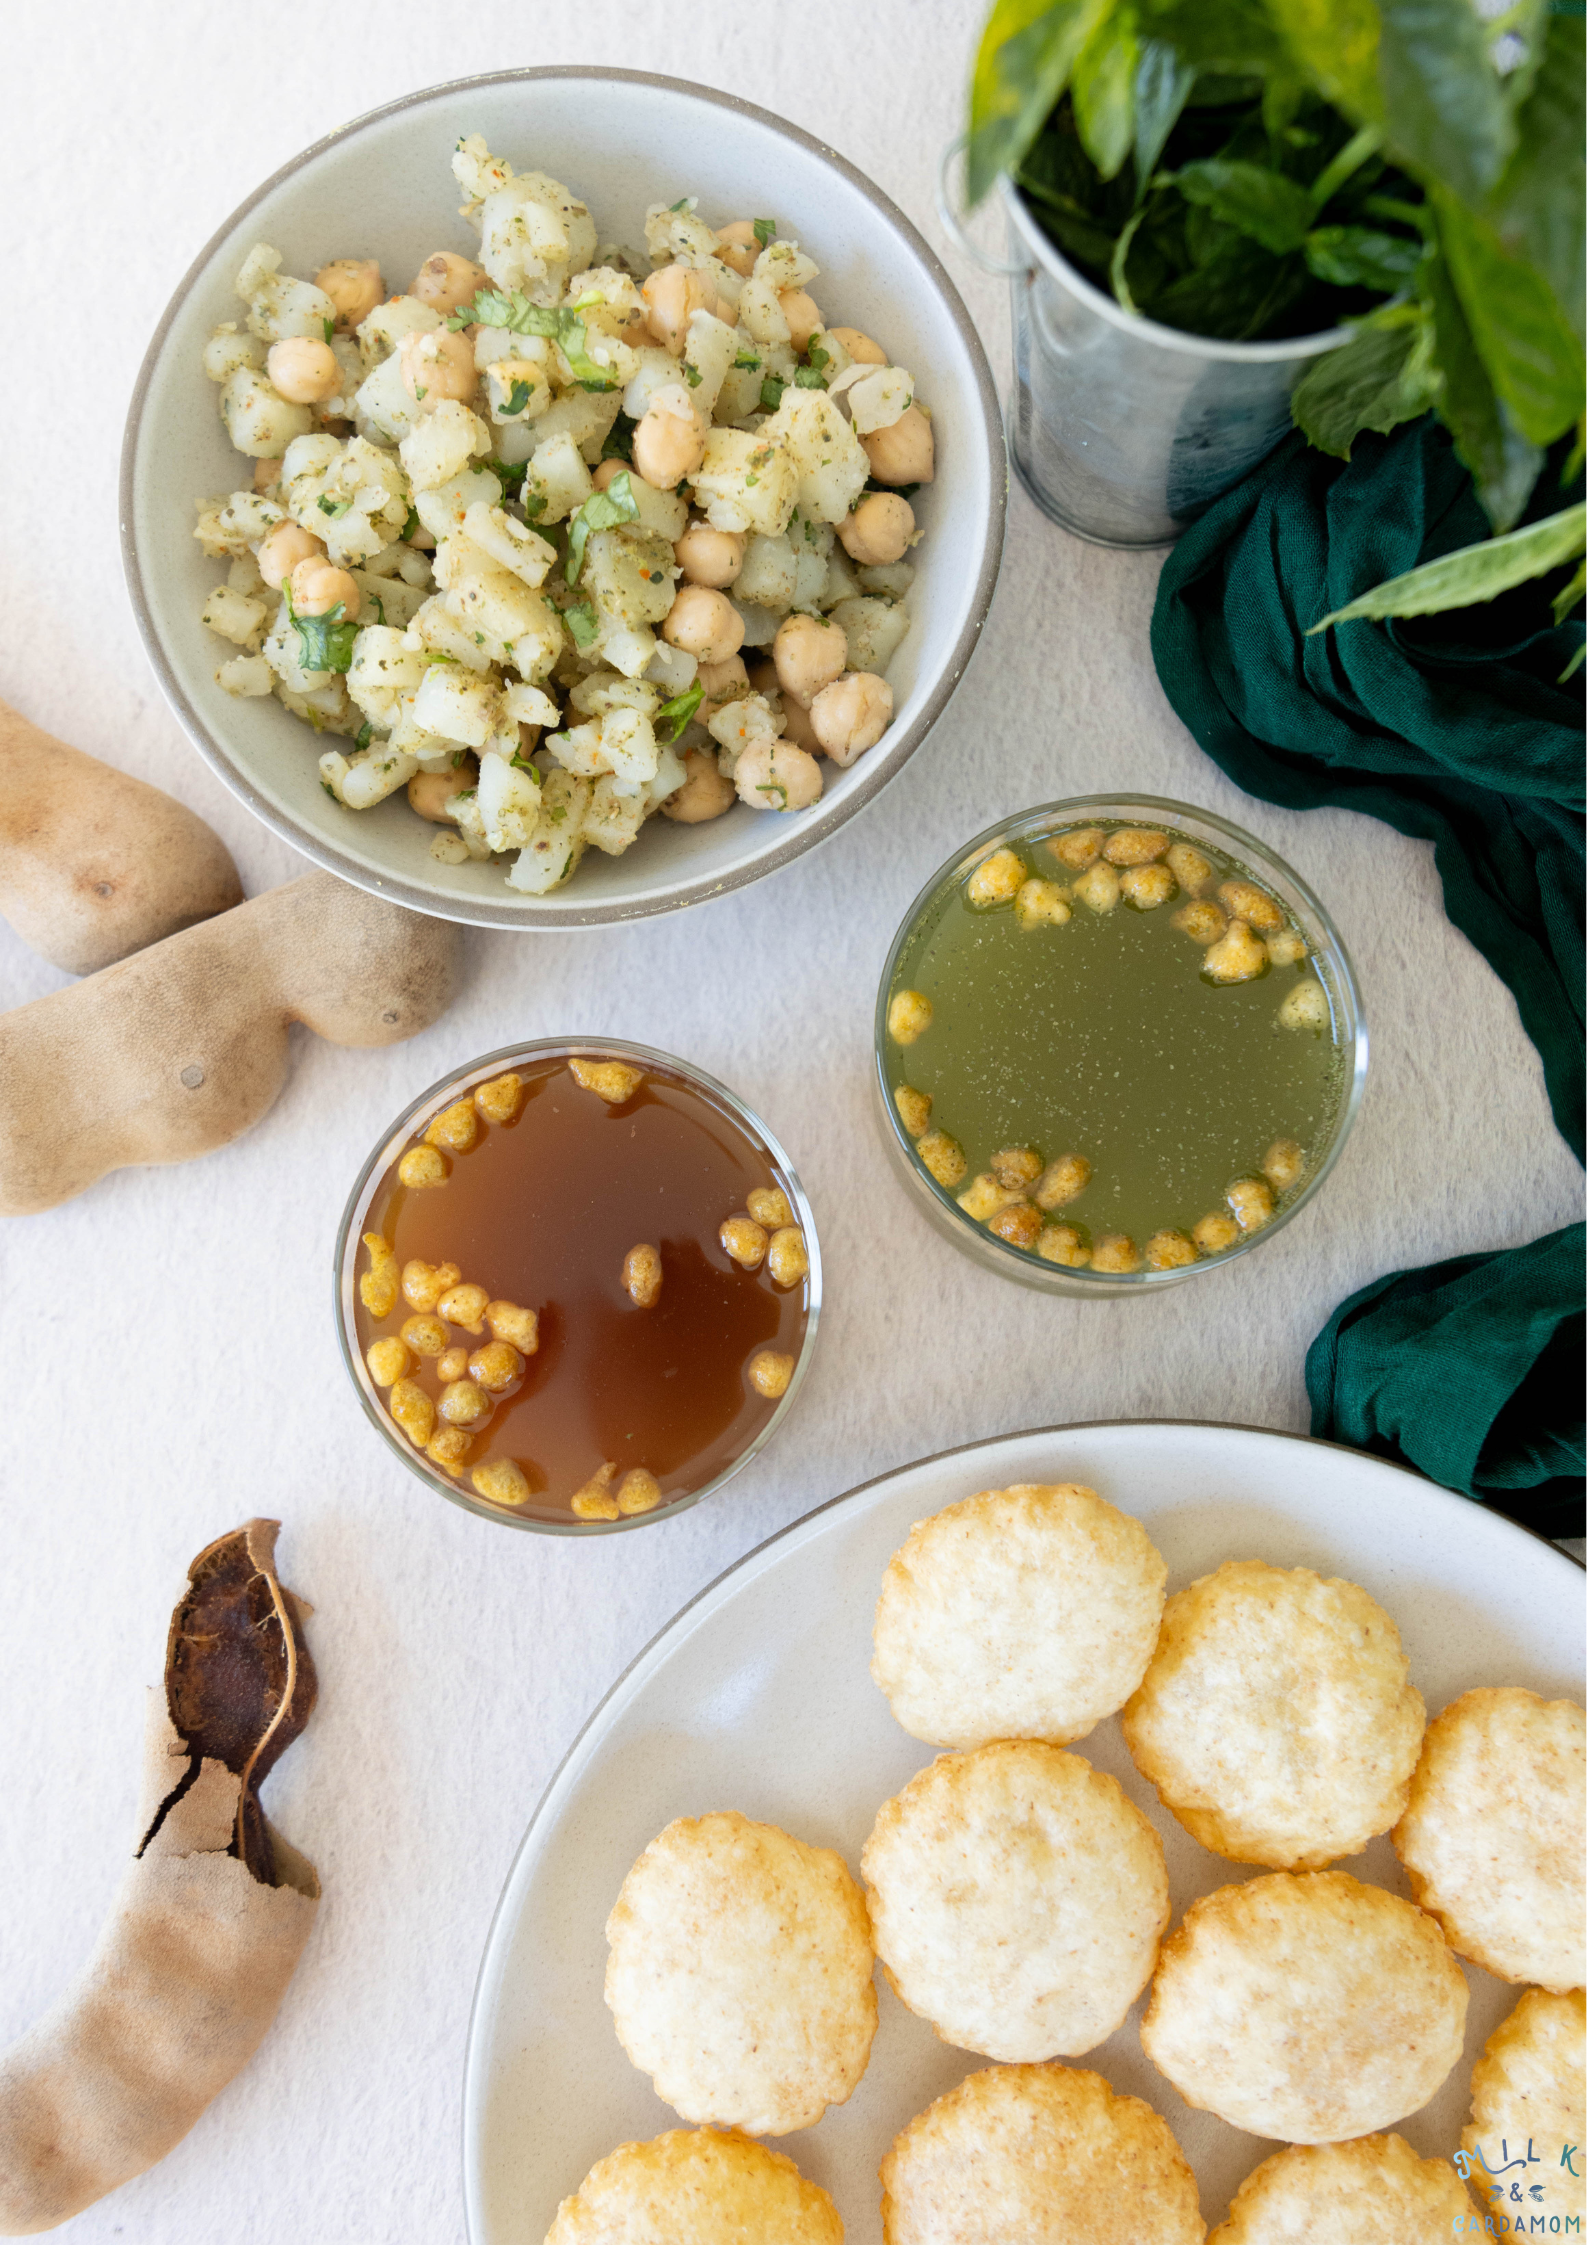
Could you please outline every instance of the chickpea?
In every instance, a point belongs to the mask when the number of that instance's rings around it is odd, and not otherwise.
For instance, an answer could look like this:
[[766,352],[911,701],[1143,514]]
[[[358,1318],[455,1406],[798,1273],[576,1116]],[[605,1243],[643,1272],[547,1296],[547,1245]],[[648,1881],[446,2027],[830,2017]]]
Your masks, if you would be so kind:
[[1091,1164],[1086,1157],[1072,1153],[1060,1156],[1047,1166],[1033,1188],[1032,1197],[1038,1207],[1050,1211],[1063,1207],[1081,1194],[1089,1183],[1092,1173]]
[[505,1300],[489,1302],[486,1309],[486,1321],[494,1340],[512,1345],[526,1358],[538,1351],[538,1316],[535,1311],[523,1308]]
[[521,1467],[515,1461],[503,1459],[488,1461],[473,1468],[470,1477],[474,1489],[485,1501],[506,1506],[520,1506],[528,1501],[532,1493],[531,1486]]
[[893,693],[885,679],[871,672],[849,672],[821,691],[810,704],[811,724],[824,750],[834,763],[845,769],[882,737],[893,715]]
[[745,278],[750,277],[760,250],[760,244],[755,234],[753,220],[733,221],[717,232],[718,257],[734,272]]
[[440,1415],[451,1425],[470,1427],[477,1425],[489,1416],[492,1406],[490,1399],[477,1384],[464,1377],[447,1383],[439,1400]]
[[606,491],[619,474],[632,472],[629,463],[619,458],[608,458],[601,461],[591,472],[591,479],[596,491]]
[[809,1267],[808,1253],[799,1228],[792,1224],[781,1226],[772,1233],[767,1251],[767,1267],[775,1284],[785,1290],[795,1287],[808,1275]]
[[1139,1251],[1130,1236],[1122,1233],[1104,1233],[1094,1241],[1092,1252],[1092,1269],[1112,1273],[1126,1273],[1135,1271],[1139,1266],[1140,1258]]
[[1115,909],[1120,899],[1121,889],[1119,876],[1115,869],[1103,859],[1091,865],[1074,884],[1072,895],[1097,915],[1104,915]]
[[747,1197],[747,1208],[751,1219],[771,1232],[795,1222],[793,1209],[785,1193],[779,1187],[753,1189]]
[[477,787],[478,769],[470,757],[458,766],[442,772],[420,772],[407,782],[406,793],[409,805],[422,819],[434,823],[452,825],[456,823],[455,800]]
[[755,809],[792,813],[808,807],[822,795],[822,771],[814,756],[784,740],[758,739],[740,755],[733,777],[738,798]]
[[1184,1233],[1169,1228],[1153,1234],[1146,1243],[1145,1258],[1149,1268],[1161,1270],[1185,1267],[1199,1260],[1196,1248]]
[[290,337],[273,343],[266,358],[266,373],[271,384],[281,397],[298,404],[317,404],[338,394],[342,384],[342,371],[328,343],[308,337]]
[[1220,906],[1208,900],[1199,900],[1186,905],[1173,915],[1172,924],[1195,942],[1205,947],[1216,942],[1226,932],[1228,922]]
[[769,1242],[767,1233],[763,1227],[748,1217],[729,1217],[720,1225],[719,1238],[722,1248],[732,1260],[743,1268],[751,1270],[758,1268],[765,1258]]
[[1170,845],[1167,834],[1148,829],[1120,828],[1110,835],[1104,846],[1103,855],[1108,862],[1120,868],[1149,865],[1162,858]]
[[722,592],[706,587],[686,584],[680,588],[662,626],[662,637],[669,643],[695,655],[698,660],[712,663],[723,662],[738,652],[743,643],[744,625],[737,611]]
[[621,1270],[621,1284],[635,1305],[643,1309],[652,1308],[659,1299],[663,1281],[663,1270],[659,1250],[653,1244],[641,1243],[631,1248],[625,1256]]
[[919,1140],[928,1128],[932,1102],[932,1096],[907,1085],[896,1086],[893,1094],[894,1104],[904,1129],[910,1137]]
[[316,273],[314,285],[330,298],[335,309],[337,329],[345,332],[357,327],[385,297],[385,286],[377,261],[345,258],[333,261]]
[[939,1185],[950,1190],[962,1181],[967,1171],[967,1159],[960,1144],[942,1129],[936,1128],[926,1131],[917,1141],[917,1152],[924,1166]]
[[715,290],[707,274],[675,264],[652,273],[642,285],[649,328],[656,341],[674,355],[682,355],[689,319],[697,310],[714,314],[719,310]]
[[378,1387],[391,1388],[406,1375],[410,1362],[409,1351],[403,1342],[395,1336],[385,1336],[373,1341],[366,1353],[366,1362],[372,1378]]
[[[509,1124],[516,1120],[524,1095],[524,1080],[513,1071],[477,1086],[473,1094],[474,1103],[481,1117],[489,1123],[501,1125]],[[500,1306],[492,1303],[491,1310]]]
[[967,1188],[957,1196],[958,1205],[976,1222],[985,1222],[1024,1196],[1000,1185],[990,1172],[978,1173]]
[[492,290],[495,284],[482,266],[454,252],[440,251],[427,258],[406,293],[416,298],[444,317],[473,302],[479,292]]
[[1180,888],[1189,896],[1196,897],[1212,877],[1213,868],[1208,860],[1199,852],[1186,843],[1173,842],[1166,853],[1166,862]]
[[481,1388],[492,1395],[506,1392],[521,1377],[525,1361],[514,1346],[499,1340],[492,1340],[467,1358],[466,1373]]
[[255,490],[262,493],[271,490],[279,483],[282,464],[281,459],[256,459],[253,480]]
[[1049,842],[1048,847],[1062,865],[1074,871],[1081,871],[1093,864],[1101,854],[1105,837],[1102,829],[1093,827],[1073,831],[1060,835]]
[[1217,893],[1232,921],[1238,919],[1263,934],[1272,934],[1283,928],[1284,922],[1282,910],[1271,896],[1251,882],[1236,879],[1220,882]]
[[1032,931],[1044,926],[1061,926],[1071,919],[1071,907],[1060,885],[1045,879],[1029,878],[1022,883],[1014,899],[1016,921],[1023,930]]
[[735,655],[720,663],[700,663],[696,675],[702,689],[702,700],[696,712],[696,721],[705,726],[721,708],[749,691],[750,681],[742,657]]
[[861,566],[886,565],[900,561],[915,536],[916,518],[907,500],[895,492],[877,492],[866,495],[838,526],[838,539],[851,559]]
[[889,1004],[887,1019],[888,1031],[894,1042],[905,1046],[913,1044],[931,1025],[934,1013],[931,1003],[923,994],[913,990],[896,992]]
[[1292,1139],[1278,1139],[1272,1143],[1263,1158],[1261,1166],[1263,1173],[1276,1192],[1283,1193],[1291,1189],[1305,1173],[1306,1157],[1298,1143]]
[[744,534],[718,530],[701,521],[689,524],[675,544],[674,551],[686,582],[714,589],[722,589],[736,581],[742,569],[745,552]]
[[395,1383],[390,1392],[388,1406],[392,1417],[412,1443],[421,1448],[429,1441],[435,1422],[435,1406],[427,1391],[414,1380],[404,1379]]
[[721,772],[714,756],[703,750],[691,749],[683,756],[686,780],[662,805],[663,815],[676,822],[686,824],[702,823],[722,815],[737,799],[733,783]]
[[413,1309],[423,1312],[434,1311],[444,1293],[462,1277],[459,1267],[449,1262],[433,1266],[419,1259],[412,1259],[403,1266],[401,1281],[402,1294]]
[[784,693],[808,709],[817,695],[841,676],[847,664],[846,638],[841,626],[824,617],[801,613],[788,616],[776,631],[772,652],[778,685]]
[[[783,700],[783,713],[785,720],[784,741],[815,758],[824,753],[807,708],[790,696]],[[775,669],[767,664],[770,675],[769,683],[775,689],[777,685]]]
[[400,1330],[401,1342],[419,1358],[440,1358],[450,1345],[450,1335],[444,1321],[432,1313],[419,1313],[407,1318]]
[[747,1369],[748,1380],[758,1394],[767,1399],[777,1399],[787,1392],[795,1366],[795,1357],[767,1349],[758,1352],[751,1360]]
[[1035,1182],[1042,1173],[1044,1166],[1040,1155],[1028,1146],[1003,1149],[992,1157],[990,1167],[999,1184],[1010,1190],[1023,1191]]
[[441,1318],[475,1336],[480,1336],[484,1326],[484,1315],[488,1301],[487,1289],[477,1283],[453,1284],[441,1297],[437,1307]]
[[1004,846],[992,852],[975,867],[966,884],[966,901],[976,909],[992,909],[1010,902],[1016,897],[1026,878],[1025,867],[1017,852]]
[[436,1148],[421,1145],[408,1149],[397,1164],[400,1183],[411,1189],[423,1189],[440,1186],[446,1182],[449,1173],[447,1161]]
[[333,565],[322,556],[309,556],[296,563],[287,580],[295,613],[303,616],[326,614],[340,606],[346,621],[356,620],[361,608],[361,591],[350,573]]
[[1206,950],[1201,971],[1204,980],[1216,984],[1234,984],[1257,978],[1267,972],[1269,963],[1265,947],[1242,919],[1230,919],[1226,933]]
[[633,462],[641,478],[659,490],[670,491],[701,467],[709,425],[707,417],[691,405],[686,413],[675,410],[677,400],[664,394],[653,400],[633,431]]
[[1166,865],[1150,864],[1130,867],[1120,875],[1120,886],[1125,902],[1138,911],[1154,910],[1170,900],[1175,893],[1175,881]]
[[887,353],[871,338],[862,331],[846,326],[837,326],[829,331],[842,346],[851,360],[857,363],[886,366],[889,362]]
[[1284,929],[1267,937],[1266,946],[1270,962],[1276,967],[1297,964],[1307,956],[1309,948],[1305,939],[1297,930]]
[[472,347],[466,335],[445,330],[416,331],[405,336],[400,347],[400,368],[404,389],[417,403],[434,405],[449,399],[468,403],[477,393],[478,377]]
[[478,1138],[479,1126],[477,1114],[471,1100],[465,1098],[454,1102],[432,1119],[424,1134],[425,1142],[451,1152],[465,1153],[472,1149]]
[[609,1105],[623,1105],[638,1090],[644,1079],[642,1069],[617,1060],[596,1061],[574,1056],[568,1063],[569,1072],[580,1087],[592,1091]]
[[324,559],[326,551],[323,541],[292,521],[282,521],[273,526],[261,542],[257,557],[258,567],[266,585],[277,590],[300,563],[310,559]]
[[931,483],[934,478],[934,441],[931,423],[918,404],[911,404],[897,422],[859,438],[871,464],[871,472],[876,481],[889,485]]
[[1230,1217],[1220,1212],[1214,1212],[1203,1217],[1192,1227],[1191,1238],[1202,1255],[1212,1255],[1223,1252],[1235,1244],[1239,1236],[1239,1228]]
[[1327,996],[1321,984],[1313,978],[1308,977],[1296,983],[1280,1005],[1277,1016],[1279,1024],[1288,1029],[1308,1029],[1318,1034],[1329,1027],[1331,1018]]
[[393,1249],[383,1235],[373,1232],[363,1235],[362,1243],[370,1254],[370,1269],[359,1277],[359,1294],[364,1307],[373,1317],[384,1318],[395,1308],[399,1291],[399,1274]]
[[1060,1223],[1045,1225],[1036,1244],[1036,1253],[1044,1259],[1066,1267],[1083,1267],[1090,1262],[1090,1251],[1081,1232],[1072,1225]]
[[620,1517],[618,1505],[609,1491],[617,1473],[615,1462],[607,1461],[601,1465],[591,1477],[570,1499],[570,1507],[575,1516],[582,1519],[614,1520]]
[[436,1367],[437,1376],[444,1382],[454,1382],[464,1379],[468,1366],[468,1350],[460,1344],[448,1345],[437,1360]]
[[825,322],[819,307],[803,288],[797,287],[778,291],[778,302],[788,324],[792,346],[796,353],[805,353],[813,336],[824,328]]
[[454,1477],[460,1472],[472,1447],[472,1437],[458,1426],[444,1425],[437,1429],[426,1447],[426,1456],[443,1471]]
[[636,1516],[655,1509],[661,1502],[662,1492],[659,1482],[654,1475],[644,1468],[634,1468],[624,1475],[615,1495],[618,1514],[625,1516]]
[[1034,1249],[1043,1228],[1040,1213],[1026,1201],[1011,1203],[988,1221],[988,1230],[1008,1243],[1024,1250]]
[[1252,1232],[1265,1226],[1272,1218],[1274,1207],[1272,1188],[1264,1179],[1240,1179],[1229,1187],[1225,1197],[1237,1223],[1243,1232]]

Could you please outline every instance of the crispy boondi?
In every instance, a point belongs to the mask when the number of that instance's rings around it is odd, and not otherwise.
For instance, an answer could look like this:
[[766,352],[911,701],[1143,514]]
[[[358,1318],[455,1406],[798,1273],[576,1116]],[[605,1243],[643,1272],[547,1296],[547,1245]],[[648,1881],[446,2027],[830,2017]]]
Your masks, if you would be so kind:
[[1477,2211],[1468,2192],[1447,2160],[1420,2157],[1400,2135],[1382,2133],[1330,2146],[1292,2145],[1264,2161],[1242,2183],[1223,2222],[1211,2234],[1207,2245],[1369,2245],[1445,2245]]
[[1452,1947],[1499,1977],[1560,1992],[1582,1985],[1587,1973],[1585,1850],[1587,1843],[1587,1723],[1581,1705],[1565,1700],[1546,1702],[1529,1690],[1472,1689],[1455,1700],[1429,1725],[1405,1812],[1391,1837],[1419,1902],[1438,1917]]
[[802,2176],[791,2160],[736,2133],[674,2130],[650,2141],[625,2143],[592,2169],[575,2194],[562,2202],[544,2245],[762,2245],[842,2245],[844,2227],[828,2194]]
[[1502,2176],[1506,2187],[1519,2180],[1529,2218],[1534,2211],[1561,2221],[1587,2217],[1587,2083],[1584,2079],[1584,2039],[1587,2035],[1587,2011],[1581,1989],[1562,1994],[1530,1988],[1489,2038],[1471,2076],[1472,2116],[1461,2140],[1473,2187],[1485,2200],[1518,2148],[1534,2150],[1537,2158],[1518,2177],[1513,2169]]
[[884,2245],[1202,2245],[1205,2235],[1194,2176],[1165,2121],[1143,2101],[1117,2093],[1096,2073],[1051,2064],[997,2067],[972,2074],[903,2128],[881,2165]]
[[1168,1600],[1154,1657],[1122,1717],[1128,1749],[1163,1801],[1198,1841],[1224,1858],[1288,1869],[1319,1868],[1389,1830],[1403,1810],[1422,1738],[1425,1714],[1393,1621],[1363,1589],[1341,1580],[1244,1560],[1225,1564]]
[[887,1568],[875,1617],[872,1674],[905,1731],[940,1747],[969,1748],[997,1739],[1040,1739],[1061,1745],[1080,1738],[1121,1705],[1142,1678],[1162,1612],[1167,1568],[1139,1523],[1085,1487],[1026,1485],[978,1493],[915,1525]]
[[663,2098],[687,2120],[736,2126],[757,2134],[780,2134],[815,2124],[829,2105],[846,2099],[865,2070],[877,2018],[870,1933],[864,1897],[840,1856],[732,1811],[673,1822],[644,1850],[625,1881],[606,1928],[610,1951],[604,1991],[620,2041]]
[[1191,1904],[1177,1930],[1166,1940],[1140,2037],[1147,2055],[1190,2103],[1256,2135],[1303,2143],[1331,2142],[1386,2128],[1428,2102],[1462,2054],[1467,1986],[1434,1921],[1411,1903],[1336,1871],[1272,1874],[1223,1888]]
[[1019,1741],[940,1756],[882,1808],[862,1855],[877,1952],[900,1999],[953,2045],[1006,2061],[1034,2060],[1089,2051],[1117,2028],[1150,1975],[1170,1909],[1162,1842],[1116,1781],[1078,1756],[1039,1742]]

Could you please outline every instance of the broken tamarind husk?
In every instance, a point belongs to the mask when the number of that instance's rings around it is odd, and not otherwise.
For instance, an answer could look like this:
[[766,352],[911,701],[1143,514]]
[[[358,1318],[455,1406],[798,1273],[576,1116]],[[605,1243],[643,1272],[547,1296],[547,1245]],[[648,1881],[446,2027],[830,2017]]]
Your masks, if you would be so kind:
[[194,1560],[170,1626],[163,1697],[151,1692],[139,1842],[90,1963],[72,1991],[0,2059],[0,2236],[32,2235],[55,2227],[164,2158],[251,2057],[271,2024],[314,1920],[320,1886],[312,1865],[271,1826],[258,1803],[259,1786],[308,1719],[316,1698],[315,1670],[301,1631],[302,1607],[277,1579],[273,1556],[278,1523],[255,1519],[212,1544]]

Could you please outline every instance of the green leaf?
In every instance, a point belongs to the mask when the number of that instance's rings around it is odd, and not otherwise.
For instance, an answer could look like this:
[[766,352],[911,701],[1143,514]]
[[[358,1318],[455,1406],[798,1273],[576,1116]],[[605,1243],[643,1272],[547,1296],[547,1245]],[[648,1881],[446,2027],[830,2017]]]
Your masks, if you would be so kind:
[[345,605],[339,602],[326,613],[300,616],[294,610],[289,586],[283,584],[283,594],[288,618],[298,637],[300,667],[305,671],[347,672],[350,668],[358,626],[345,618]]
[[1587,505],[1580,504],[1518,530],[1462,548],[1379,585],[1310,628],[1309,636],[1341,622],[1365,618],[1414,617],[1482,603],[1583,553],[1587,545]]
[[1574,424],[1579,412],[1587,370],[1581,340],[1572,329],[1547,281],[1534,268],[1508,253],[1493,227],[1441,189],[1432,192],[1442,247],[1474,342],[1497,392],[1509,408],[1520,433],[1535,444],[1547,446]]
[[620,411],[605,438],[602,447],[602,459],[618,458],[632,465],[632,439],[638,421]]
[[1498,397],[1478,352],[1441,255],[1435,250],[1429,257],[1420,283],[1434,329],[1434,356],[1440,378],[1438,410],[1455,441],[1457,454],[1471,473],[1478,496],[1496,532],[1508,532],[1522,513],[1542,465],[1544,454],[1520,435]]
[[423,527],[416,508],[410,506],[407,517],[400,535],[400,541],[409,541],[415,532]]
[[1144,196],[1168,138],[1183,109],[1194,82],[1195,72],[1167,39],[1147,38],[1141,42],[1133,92],[1135,115],[1135,160],[1139,195]]
[[1582,148],[1587,129],[1584,77],[1587,72],[1587,24],[1580,14],[1551,14],[1547,20],[1542,62],[1527,101],[1517,114],[1517,151],[1485,208],[1504,251],[1530,265],[1545,277],[1577,337],[1584,335],[1584,247],[1587,243]]
[[774,375],[767,375],[760,385],[760,403],[769,412],[775,412],[780,404],[783,392],[787,384],[780,378]]
[[972,207],[984,197],[1001,173],[1013,173],[1037,137],[1070,78],[1081,50],[1112,10],[1115,0],[995,0],[973,65],[967,157],[967,196]]
[[1076,122],[1082,142],[1104,181],[1113,179],[1123,167],[1135,135],[1134,82],[1139,55],[1133,7],[1124,4],[1097,28],[1077,59],[1073,77],[1072,95]]
[[1404,306],[1386,315],[1377,313],[1358,323],[1350,342],[1316,360],[1298,382],[1291,396],[1292,415],[1311,443],[1327,453],[1348,460],[1352,441],[1364,429],[1383,433],[1420,413],[1432,402],[1434,385],[1428,362],[1432,328],[1418,309]]
[[1554,620],[1557,626],[1565,621],[1574,607],[1587,595],[1587,561],[1583,561],[1569,581],[1554,598],[1551,604]]
[[1334,226],[1313,229],[1305,238],[1302,246],[1309,270],[1319,279],[1341,288],[1364,287],[1391,294],[1397,292],[1412,277],[1423,255],[1424,243],[1360,226]]
[[593,604],[586,598],[575,601],[562,611],[563,620],[568,627],[577,646],[581,649],[589,648],[599,636],[600,624]]
[[758,218],[752,222],[752,229],[757,243],[762,251],[777,238],[777,223],[774,219]]
[[452,332],[477,324],[553,340],[566,358],[574,380],[585,390],[608,391],[618,386],[616,376],[588,356],[586,326],[574,307],[551,308],[533,304],[520,292],[480,290],[473,302],[448,319],[447,326]]
[[592,531],[612,528],[637,519],[638,509],[629,473],[625,470],[619,472],[605,489],[593,493],[570,520],[563,576],[570,587],[578,585],[588,538]]
[[1268,10],[1307,80],[1354,122],[1380,122],[1384,113],[1378,74],[1380,19],[1375,0],[1267,0]]
[[667,743],[674,743],[694,717],[704,698],[704,686],[697,680],[685,692],[662,704],[656,713],[656,726],[658,731],[663,724],[670,727],[665,736]]
[[1271,168],[1252,163],[1218,158],[1209,158],[1182,166],[1171,179],[1188,201],[1210,210],[1223,223],[1237,228],[1277,256],[1298,248],[1304,240],[1313,216],[1312,199],[1304,187]]
[[506,403],[500,410],[507,416],[521,415],[531,396],[531,384],[521,380],[516,380],[512,383]]
[[1488,32],[1471,0],[1379,0],[1382,19],[1379,70],[1387,129],[1395,149],[1419,177],[1439,181],[1467,202],[1476,202],[1497,182],[1514,147],[1515,123],[1488,50]]
[[[1182,64],[1205,77],[1259,79],[1286,69],[1287,51],[1274,26],[1267,0],[1138,0],[1141,37],[1161,39],[1174,49]],[[1216,99],[1226,98],[1217,87],[1197,86],[1197,103],[1210,91]]]
[[373,736],[372,724],[366,719],[354,737],[354,746],[360,750],[364,750],[369,746]]
[[740,350],[736,355],[733,363],[736,370],[753,370],[761,367],[762,361],[758,355]]

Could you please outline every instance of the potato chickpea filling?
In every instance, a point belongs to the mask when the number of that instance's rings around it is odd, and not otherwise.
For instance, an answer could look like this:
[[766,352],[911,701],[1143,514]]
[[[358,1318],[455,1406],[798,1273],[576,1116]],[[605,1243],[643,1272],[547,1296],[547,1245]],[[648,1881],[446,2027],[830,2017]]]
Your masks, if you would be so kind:
[[1000,841],[934,889],[901,941],[886,998],[883,1066],[892,1113],[915,1160],[964,1217],[1016,1251],[1067,1268],[1115,1275],[1176,1270],[1226,1254],[1272,1223],[1304,1188],[1329,1148],[1345,1076],[1330,993],[1294,915],[1256,876],[1215,847],[1146,823],[1106,821]]
[[571,189],[537,170],[517,171],[471,133],[451,158],[475,255],[439,249],[408,279],[367,258],[333,256],[310,280],[285,273],[277,249],[255,244],[235,277],[243,315],[216,328],[201,354],[229,440],[250,465],[245,487],[202,500],[195,537],[227,573],[205,600],[200,620],[227,647],[215,679],[233,697],[273,697],[320,737],[320,784],[347,812],[366,812],[404,789],[440,863],[501,862],[510,892],[540,898],[572,879],[588,849],[620,856],[656,814],[692,825],[735,807],[795,815],[885,735],[895,712],[887,670],[909,630],[917,493],[935,479],[935,429],[912,376],[862,331],[825,322],[819,264],[768,217],[707,223],[692,196],[645,211],[641,247],[601,241],[590,211]]
[[[789,1387],[803,1346],[809,1306],[810,1251],[789,1182],[741,1121],[681,1074],[595,1053],[530,1060],[445,1094],[373,1184],[359,1234],[353,1320],[357,1350],[379,1404],[401,1438],[432,1468],[485,1504],[553,1520],[615,1521],[660,1510],[718,1478],[754,1443]],[[416,1152],[447,1162],[439,1183],[407,1174]]]

